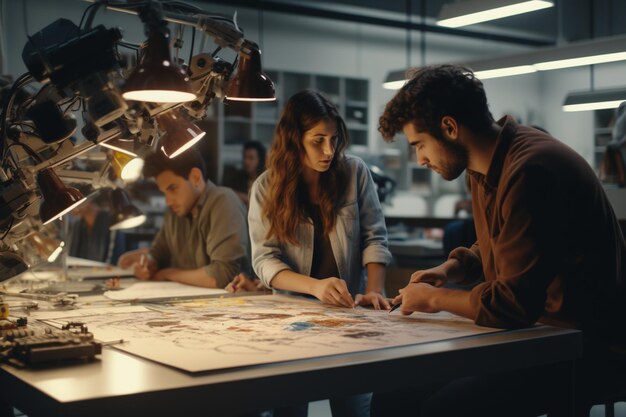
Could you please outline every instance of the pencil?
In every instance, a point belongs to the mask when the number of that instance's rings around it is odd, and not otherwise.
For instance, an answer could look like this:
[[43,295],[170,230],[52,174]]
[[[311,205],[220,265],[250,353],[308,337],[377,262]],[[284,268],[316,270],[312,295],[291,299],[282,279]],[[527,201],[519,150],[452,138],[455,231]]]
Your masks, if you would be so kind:
[[400,303],[393,305],[391,309],[390,308],[389,313],[393,312],[394,311],[400,307],[401,305],[401,303]]

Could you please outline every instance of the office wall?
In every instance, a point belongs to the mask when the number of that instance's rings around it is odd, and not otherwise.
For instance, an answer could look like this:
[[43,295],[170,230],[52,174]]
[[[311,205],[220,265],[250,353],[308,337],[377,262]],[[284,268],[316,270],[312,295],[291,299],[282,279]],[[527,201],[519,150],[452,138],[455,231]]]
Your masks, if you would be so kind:
[[[238,23],[244,28],[247,37],[258,42],[263,49],[263,63],[266,68],[326,74],[363,77],[370,79],[370,152],[377,153],[389,145],[383,143],[376,130],[378,116],[393,93],[380,87],[388,71],[406,67],[405,30],[244,9],[238,9]],[[589,87],[588,69],[583,68],[489,80],[485,84],[493,115],[497,118],[506,113],[513,114],[524,122],[541,125],[563,140],[588,159],[592,158],[592,113],[565,114],[560,109],[563,98],[569,90]],[[65,17],[77,23],[88,2],[77,0],[32,0],[10,1],[4,0],[5,21],[3,26],[10,74],[17,76],[25,71],[20,55],[28,33],[32,34],[59,17]],[[525,50],[522,46],[433,34],[426,34],[426,64],[457,61],[511,54]],[[143,40],[143,27],[137,17],[109,11],[100,11],[95,22],[123,27],[126,41],[138,43]],[[620,85],[624,65],[607,64],[596,67],[596,87]],[[411,65],[421,65],[420,52],[420,33],[412,33]],[[196,2],[201,8],[231,15],[235,9]],[[407,147],[397,144],[391,145],[405,152]],[[206,49],[211,50],[214,46],[209,39]],[[182,53],[187,56],[188,41]],[[224,58],[232,58],[229,51]]]
[[[541,99],[546,120],[546,128],[554,135],[566,143],[582,155],[588,162],[592,163],[594,150],[594,117],[593,112],[580,112],[566,113],[561,110],[562,103],[569,92],[590,90],[591,84],[591,72],[589,66],[544,72],[540,75]],[[608,63],[594,66],[594,86],[598,89],[617,87],[626,87],[626,63]]]

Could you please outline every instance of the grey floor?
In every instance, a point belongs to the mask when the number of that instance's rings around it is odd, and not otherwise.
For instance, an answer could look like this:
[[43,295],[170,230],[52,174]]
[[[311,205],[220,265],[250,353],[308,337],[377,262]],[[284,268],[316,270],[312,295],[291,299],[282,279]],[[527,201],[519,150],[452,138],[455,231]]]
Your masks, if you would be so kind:
[[[615,417],[626,417],[626,402],[619,402],[615,404]],[[592,408],[590,413],[590,417],[604,417],[605,413],[604,406],[598,405]]]
[[[329,404],[327,400],[323,400],[309,403],[309,417],[332,417]],[[626,402],[620,402],[615,404],[615,417],[626,417]],[[604,417],[605,413],[604,406],[599,405],[593,407],[589,417]],[[17,417],[25,416],[20,412],[17,409],[15,415]]]
[[308,417],[332,417],[328,400],[322,400],[324,401],[309,402],[309,412]]
[[[332,417],[331,414],[329,404],[327,400],[314,402],[309,403],[309,417]],[[620,402],[615,404],[615,417],[626,417],[626,402]],[[605,417],[605,411],[603,405],[597,405],[592,408],[589,417]]]

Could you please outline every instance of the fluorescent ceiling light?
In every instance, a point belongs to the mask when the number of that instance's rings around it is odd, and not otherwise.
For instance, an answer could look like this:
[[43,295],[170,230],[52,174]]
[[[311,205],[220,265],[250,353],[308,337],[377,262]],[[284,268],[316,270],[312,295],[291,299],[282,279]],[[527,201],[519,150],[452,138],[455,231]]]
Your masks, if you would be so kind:
[[475,71],[474,75],[481,80],[493,78],[533,73],[537,71],[535,67],[531,65],[524,65],[520,66],[516,66],[512,67],[489,70]]
[[455,28],[525,13],[552,7],[554,6],[553,1],[533,0],[467,0],[448,4],[444,4],[438,18],[437,24],[441,26]]
[[403,80],[393,81],[383,83],[383,88],[391,90],[396,90],[402,88],[407,81],[406,79],[401,79]]
[[626,52],[617,52],[619,53],[602,54],[568,59],[547,61],[534,64],[534,66],[539,70],[550,70],[573,67],[620,61],[626,60]]
[[617,108],[622,102],[626,101],[626,88],[612,89],[608,89],[588,91],[569,93],[565,100],[562,109],[567,112],[586,111],[605,109]]
[[[478,78],[485,79],[531,73],[537,71],[543,71],[626,60],[626,36],[622,35],[579,42],[575,42],[555,47],[542,48],[520,54],[462,63],[460,65],[470,68]],[[407,70],[397,70],[389,73],[385,81],[386,85],[396,86],[396,88],[400,88],[406,80],[405,74]]]
[[387,76],[385,81],[383,84],[383,88],[391,90],[396,90],[401,88],[407,81],[406,70],[396,70],[390,72]]

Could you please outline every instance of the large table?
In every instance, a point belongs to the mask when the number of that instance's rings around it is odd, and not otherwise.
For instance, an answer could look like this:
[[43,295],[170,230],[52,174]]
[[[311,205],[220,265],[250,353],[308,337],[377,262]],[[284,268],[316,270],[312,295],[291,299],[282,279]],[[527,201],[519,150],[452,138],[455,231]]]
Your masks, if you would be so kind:
[[[249,411],[362,392],[390,390],[409,387],[417,380],[432,382],[443,381],[457,377],[512,370],[534,366],[562,363],[566,368],[582,355],[582,334],[578,331],[545,326],[506,331],[399,347],[247,367],[232,370],[190,374],[107,347],[99,360],[85,364],[44,369],[16,369],[7,365],[0,366],[0,399],[15,406],[31,417],[44,416],[175,416],[220,416],[237,415]],[[404,379],[408,369],[420,378]]]

